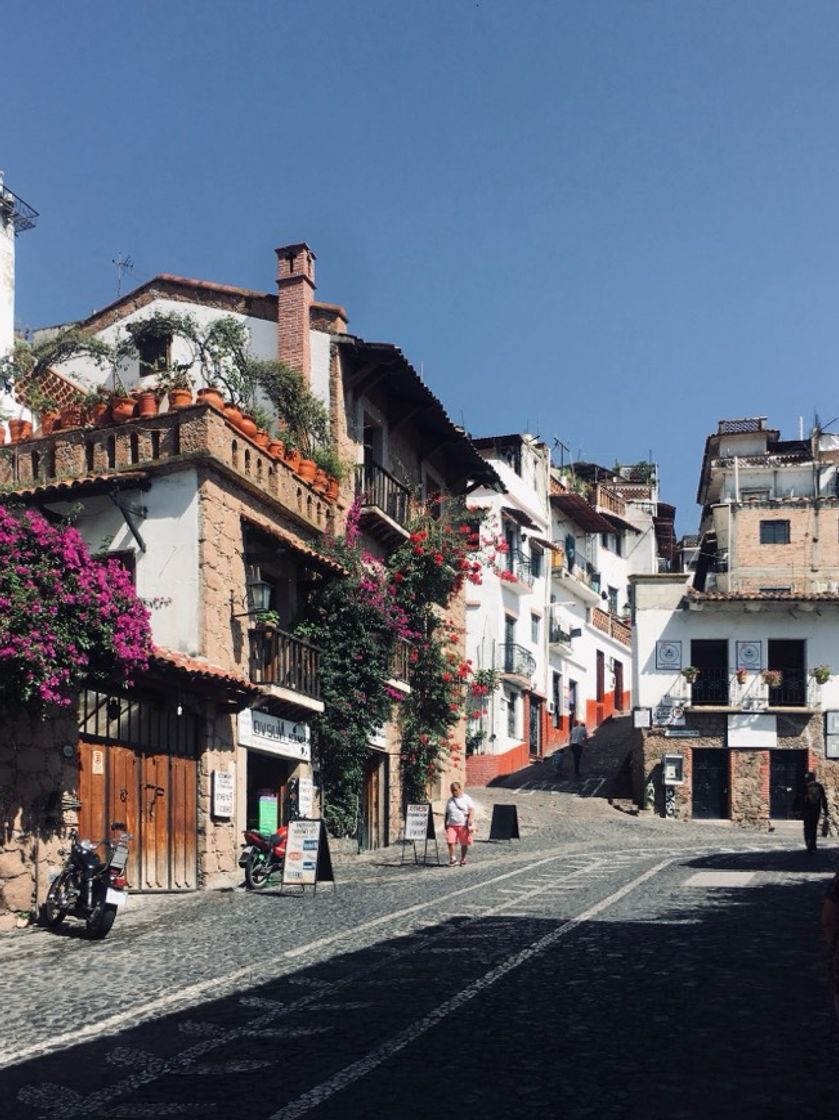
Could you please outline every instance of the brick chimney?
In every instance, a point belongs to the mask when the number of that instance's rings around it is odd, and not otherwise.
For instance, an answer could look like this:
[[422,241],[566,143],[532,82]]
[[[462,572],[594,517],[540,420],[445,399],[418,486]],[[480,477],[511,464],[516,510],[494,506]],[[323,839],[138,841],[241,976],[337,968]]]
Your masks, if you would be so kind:
[[314,299],[315,285],[315,255],[304,242],[277,248],[278,320],[278,354],[280,360],[302,373],[308,385],[311,379],[310,348],[310,310]]

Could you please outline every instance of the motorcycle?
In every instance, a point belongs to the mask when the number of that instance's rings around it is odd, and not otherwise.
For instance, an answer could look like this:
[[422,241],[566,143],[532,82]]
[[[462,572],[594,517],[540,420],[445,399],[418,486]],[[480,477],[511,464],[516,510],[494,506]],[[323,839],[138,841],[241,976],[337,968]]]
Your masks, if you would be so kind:
[[[61,849],[60,854],[67,857],[63,868],[52,882],[47,893],[43,915],[45,924],[50,928],[58,928],[69,914],[85,921],[88,935],[95,939],[104,938],[111,929],[119,909],[127,900],[125,868],[128,857],[131,834],[122,832],[117,840],[104,839],[98,842],[81,839],[74,830],[70,835],[70,849]],[[122,822],[113,822],[112,829],[116,831],[126,828]],[[103,846],[107,847],[104,859],[99,858],[98,849]]]
[[246,885],[250,890],[257,890],[265,887],[272,876],[282,873],[286,851],[287,827],[281,827],[275,834],[267,834],[252,830],[244,830],[246,844],[239,858],[239,866],[244,868]]

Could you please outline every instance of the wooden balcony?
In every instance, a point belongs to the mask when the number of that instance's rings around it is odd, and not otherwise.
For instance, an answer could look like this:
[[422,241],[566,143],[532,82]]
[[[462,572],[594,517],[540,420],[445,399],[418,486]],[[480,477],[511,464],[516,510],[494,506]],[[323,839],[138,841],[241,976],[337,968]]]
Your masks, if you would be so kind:
[[355,494],[361,496],[361,525],[364,532],[386,544],[401,544],[409,535],[407,527],[412,513],[412,503],[410,490],[398,481],[381,466],[375,463],[367,463],[356,467]]
[[250,648],[250,678],[256,684],[263,686],[268,696],[290,709],[301,708],[313,712],[323,711],[324,705],[320,698],[319,664],[321,652],[315,647],[278,629],[255,628],[249,632]]

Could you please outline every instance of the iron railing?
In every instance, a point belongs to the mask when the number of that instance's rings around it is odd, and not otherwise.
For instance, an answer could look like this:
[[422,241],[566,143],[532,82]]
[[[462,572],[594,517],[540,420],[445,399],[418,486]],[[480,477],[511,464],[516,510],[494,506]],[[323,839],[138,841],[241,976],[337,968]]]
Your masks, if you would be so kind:
[[768,702],[770,707],[781,707],[785,706],[800,707],[807,706],[807,676],[805,670],[800,668],[780,668],[782,677],[780,686],[774,687],[768,687]]
[[549,626],[549,644],[571,643],[572,638],[570,632],[565,630],[558,623],[551,622]]
[[251,630],[250,635],[250,677],[254,683],[284,687],[315,699],[320,699],[319,662],[321,653],[317,648],[280,630]]
[[406,526],[409,520],[411,498],[409,489],[399,482],[380,465],[373,463],[367,463],[356,467],[355,493],[363,495],[363,500],[366,505],[376,507],[401,526]]
[[410,674],[410,657],[411,647],[407,642],[399,640],[396,644],[391,658],[390,669],[391,678],[398,681],[408,682]]
[[530,558],[517,549],[510,549],[506,556],[506,570],[516,578],[519,582],[531,585],[533,582],[532,566]]
[[496,664],[496,668],[504,673],[530,679],[534,675],[536,668],[536,660],[529,650],[522,646],[511,642],[499,644]]
[[729,706],[729,673],[727,667],[702,667],[696,680],[691,683],[691,702],[693,706]]
[[724,667],[702,667],[696,680],[691,683],[690,693],[692,706],[727,706],[744,708],[761,707],[796,707],[815,706],[816,700],[810,695],[806,671],[800,668],[781,668],[781,683],[776,687],[769,686],[757,675],[756,681],[752,675],[742,684],[738,682],[736,676]]

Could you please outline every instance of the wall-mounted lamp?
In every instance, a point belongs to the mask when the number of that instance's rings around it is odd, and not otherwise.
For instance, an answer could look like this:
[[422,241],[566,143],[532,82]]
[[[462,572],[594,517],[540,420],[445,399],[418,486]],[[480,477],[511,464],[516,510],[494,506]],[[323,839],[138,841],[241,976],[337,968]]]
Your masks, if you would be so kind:
[[[268,610],[270,605],[272,585],[261,578],[258,573],[248,577],[246,584],[246,593],[247,611],[240,613],[231,612],[233,618],[252,616]],[[231,592],[231,609],[233,605]]]

